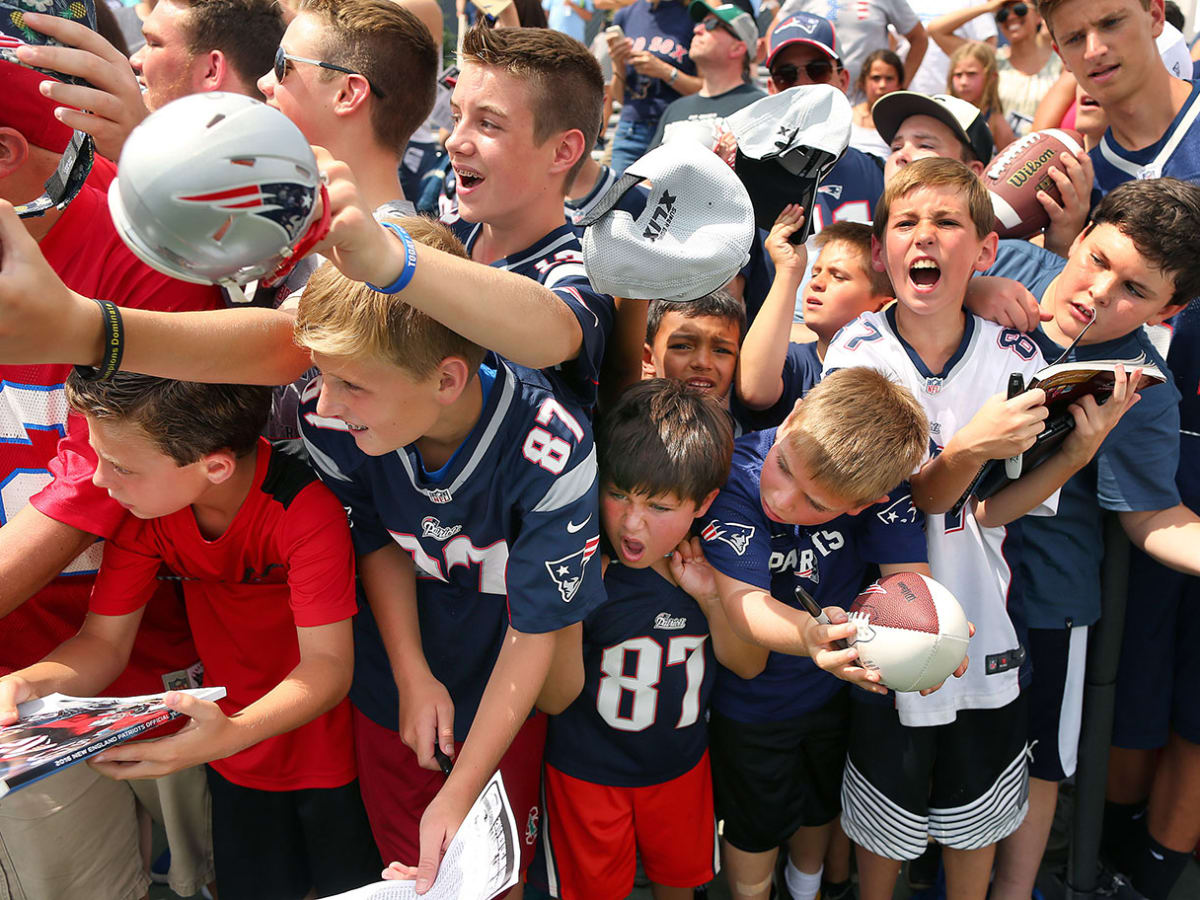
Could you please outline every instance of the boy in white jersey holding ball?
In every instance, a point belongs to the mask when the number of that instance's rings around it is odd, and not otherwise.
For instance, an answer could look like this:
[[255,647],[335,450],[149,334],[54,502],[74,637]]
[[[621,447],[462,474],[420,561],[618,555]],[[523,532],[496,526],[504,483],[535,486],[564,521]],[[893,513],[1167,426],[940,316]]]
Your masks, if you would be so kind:
[[[1112,400],[1101,408],[1089,397],[1073,408],[1075,428],[1056,456],[988,499],[945,516],[987,460],[1013,457],[1031,446],[1047,415],[1042,390],[1027,391],[1005,400],[1006,384],[1015,372],[1026,381],[1046,363],[1029,337],[963,312],[962,301],[970,277],[991,265],[997,246],[990,201],[976,174],[958,161],[939,158],[916,161],[893,176],[875,213],[873,263],[887,270],[899,303],[883,312],[865,314],[842,330],[825,355],[826,370],[865,365],[885,372],[912,390],[930,417],[930,457],[912,477],[913,500],[925,513],[931,572],[957,596],[976,627],[969,672],[932,695],[898,694],[894,704],[879,705],[866,695],[857,695],[843,793],[843,827],[857,844],[862,899],[890,898],[901,861],[922,855],[928,835],[944,845],[948,897],[981,899],[986,896],[995,843],[1018,827],[1027,810],[1026,719],[1019,678],[1023,656],[1017,598],[1011,576],[1014,535],[1003,527],[1044,503],[1068,477],[1084,465],[1133,399],[1120,372]],[[879,820],[903,824],[881,829]]]

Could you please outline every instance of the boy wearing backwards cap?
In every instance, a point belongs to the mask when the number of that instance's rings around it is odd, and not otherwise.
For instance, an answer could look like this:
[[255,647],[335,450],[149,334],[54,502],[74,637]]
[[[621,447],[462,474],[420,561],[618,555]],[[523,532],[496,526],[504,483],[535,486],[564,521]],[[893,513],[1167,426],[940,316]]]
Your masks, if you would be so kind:
[[[68,414],[62,387],[71,367],[64,365],[0,365],[0,410],[6,423],[0,445],[0,586],[0,675],[34,662],[77,631],[83,621],[102,546],[96,539],[110,537],[125,517],[124,510],[89,480],[96,458],[87,441],[87,427],[81,417]],[[206,801],[203,771],[194,769],[159,782],[151,781],[128,787],[101,777],[82,765],[7,799],[0,809],[0,840],[7,854],[0,862],[21,896],[141,895],[148,881],[139,849],[135,794],[142,794],[150,806],[163,800],[188,819],[201,816]],[[11,223],[18,238],[33,239],[51,266],[38,286],[55,282],[55,274],[85,296],[109,298],[122,306],[164,310],[213,309],[222,305],[217,289],[176,281],[146,267],[123,245],[112,223],[104,193],[86,182],[67,208]],[[55,103],[38,93],[45,74],[0,60],[4,100],[0,105],[0,199],[20,205],[40,196],[73,132],[53,117]],[[187,668],[197,659],[178,595],[165,584],[148,607],[145,629],[134,645],[130,665],[108,692],[118,695],[162,692],[164,676]],[[201,835],[170,828],[169,839],[178,849],[172,884],[181,892],[194,893],[212,879],[211,846]],[[87,836],[89,853],[69,852]],[[0,251],[11,259],[11,240]]]
[[[960,160],[980,177],[991,162],[994,146],[986,118],[972,103],[944,94],[927,95],[909,91],[898,91],[880,98],[872,109],[872,115],[880,135],[892,148],[884,168],[885,182],[910,162],[929,157],[942,157]],[[1073,240],[1086,220],[1092,176],[1092,164],[1087,154],[1081,152],[1076,157],[1064,152],[1048,173],[1059,189],[1061,200],[1057,201],[1044,191],[1038,190],[1037,198],[1051,218],[1044,235],[1044,247],[1065,258]]]

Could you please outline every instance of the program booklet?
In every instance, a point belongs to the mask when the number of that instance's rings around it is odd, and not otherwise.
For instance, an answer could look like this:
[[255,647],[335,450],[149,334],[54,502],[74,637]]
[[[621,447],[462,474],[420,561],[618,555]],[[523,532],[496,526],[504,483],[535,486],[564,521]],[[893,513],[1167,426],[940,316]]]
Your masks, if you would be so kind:
[[384,880],[329,898],[329,900],[491,900],[515,884],[519,878],[520,856],[520,837],[501,774],[496,772],[485,786],[453,838],[443,857],[434,883],[424,895],[417,896],[413,880]]
[[[1126,360],[1095,360],[1061,363],[1041,369],[1028,384],[1026,389],[1041,388],[1046,392],[1046,405],[1049,411],[1043,431],[1039,434],[1033,446],[1023,454],[1021,472],[1025,474],[1038,467],[1057,451],[1074,426],[1074,419],[1067,407],[1089,394],[1094,395],[1098,403],[1103,403],[1112,396],[1117,365],[1123,366],[1128,377],[1137,367],[1143,370],[1137,386],[1139,391],[1166,381],[1162,370],[1143,355],[1138,358]],[[982,500],[992,496],[1012,481],[1006,474],[1005,460],[991,460],[984,467],[973,491],[975,497]]]
[[[163,704],[164,694],[124,697],[82,698],[56,693],[18,705],[20,722],[0,729],[0,797],[153,729],[182,715]],[[182,691],[203,700],[215,701],[225,697],[225,687],[212,687]]]

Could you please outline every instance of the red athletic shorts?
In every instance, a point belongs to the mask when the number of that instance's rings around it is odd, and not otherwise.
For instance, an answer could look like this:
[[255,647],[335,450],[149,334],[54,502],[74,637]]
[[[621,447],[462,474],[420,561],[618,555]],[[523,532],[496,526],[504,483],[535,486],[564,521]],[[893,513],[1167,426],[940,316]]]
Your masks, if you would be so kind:
[[[415,866],[419,856],[419,822],[425,808],[447,779],[442,773],[421,768],[413,751],[403,743],[398,733],[377,724],[354,707],[353,724],[360,786],[371,830],[385,864],[395,860]],[[518,829],[522,835],[522,875],[528,866],[536,846],[540,814],[539,785],[546,728],[546,716],[539,713],[527,720],[517,734],[499,766]],[[456,742],[456,757],[462,745]]]
[[686,774],[660,784],[641,787],[617,787],[601,785],[577,779],[547,765],[544,777],[549,841],[544,841],[551,895],[567,900],[623,900],[633,891],[637,849],[646,874],[651,882],[672,887],[698,887],[711,881],[719,867],[710,763],[707,750],[699,763]]

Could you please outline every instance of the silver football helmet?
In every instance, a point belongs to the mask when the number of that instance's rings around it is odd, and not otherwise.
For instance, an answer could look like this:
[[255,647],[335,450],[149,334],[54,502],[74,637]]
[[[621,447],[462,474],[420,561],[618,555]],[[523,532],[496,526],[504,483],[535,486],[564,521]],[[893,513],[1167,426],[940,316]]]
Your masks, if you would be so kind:
[[165,105],[145,119],[127,138],[108,197],[113,220],[123,240],[142,261],[164,273],[189,282],[235,286],[268,276],[293,262],[301,243],[311,247],[322,181],[312,149],[298,128],[280,111],[238,93],[211,92],[191,95]]

